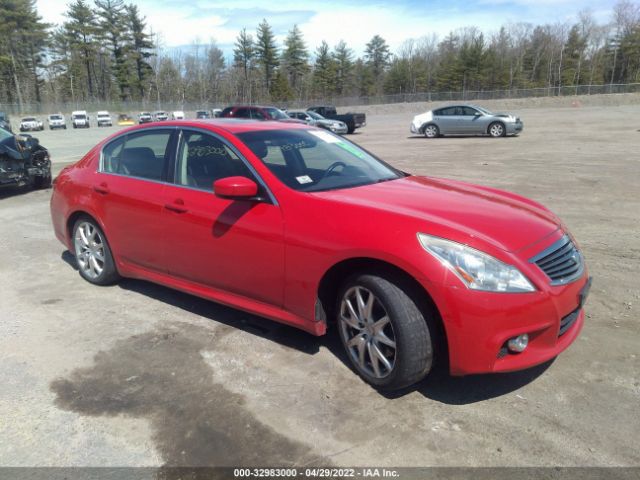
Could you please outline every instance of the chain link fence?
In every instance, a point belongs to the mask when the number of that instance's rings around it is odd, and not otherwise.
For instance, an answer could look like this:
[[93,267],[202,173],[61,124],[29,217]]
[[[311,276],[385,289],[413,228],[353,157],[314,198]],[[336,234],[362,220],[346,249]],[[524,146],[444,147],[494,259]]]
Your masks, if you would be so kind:
[[[640,83],[625,84],[586,85],[536,88],[468,91],[431,92],[390,94],[373,96],[308,98],[282,102],[266,102],[285,108],[305,108],[311,105],[330,104],[338,107],[423,102],[464,101],[473,101],[586,95],[640,93]],[[85,110],[91,113],[106,109],[113,114],[161,110],[169,112],[177,110],[191,112],[203,109],[222,108],[229,104],[241,103],[233,99],[216,103],[165,102],[159,107],[156,102],[76,102],[40,104],[0,104],[0,111],[10,115],[24,115],[28,114],[39,115],[54,113],[69,113],[74,110]]]

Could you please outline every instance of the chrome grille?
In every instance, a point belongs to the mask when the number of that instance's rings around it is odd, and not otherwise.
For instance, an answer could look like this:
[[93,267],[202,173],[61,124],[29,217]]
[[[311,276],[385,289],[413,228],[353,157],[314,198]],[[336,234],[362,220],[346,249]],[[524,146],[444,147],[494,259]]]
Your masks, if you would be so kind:
[[584,268],[584,262],[582,254],[575,246],[569,237],[565,235],[551,246],[529,260],[534,263],[550,278],[552,285],[560,285],[565,284],[577,279],[582,275]]

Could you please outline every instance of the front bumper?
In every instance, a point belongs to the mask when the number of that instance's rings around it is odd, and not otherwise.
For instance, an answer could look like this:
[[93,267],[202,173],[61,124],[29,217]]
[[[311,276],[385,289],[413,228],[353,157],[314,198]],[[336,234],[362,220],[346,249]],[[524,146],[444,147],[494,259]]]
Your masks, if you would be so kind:
[[[463,286],[459,287],[446,286],[436,287],[433,297],[441,314],[445,328],[449,350],[450,370],[452,375],[462,375],[516,371],[536,366],[555,357],[571,345],[578,336],[584,324],[584,304],[590,283],[586,269],[581,278],[569,284],[561,286],[548,286],[542,291],[527,293],[498,293],[474,291]],[[506,347],[507,340],[525,333],[529,335],[529,346],[522,353],[510,353]]]
[[518,134],[522,132],[523,130],[523,125],[522,121],[518,121],[520,122],[511,123],[507,125],[507,134],[509,135]]

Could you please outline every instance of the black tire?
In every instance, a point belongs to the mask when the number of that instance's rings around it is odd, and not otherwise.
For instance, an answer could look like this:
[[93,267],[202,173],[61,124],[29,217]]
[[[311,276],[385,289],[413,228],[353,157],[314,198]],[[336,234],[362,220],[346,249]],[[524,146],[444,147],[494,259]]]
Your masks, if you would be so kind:
[[[117,282],[121,278],[118,272],[105,234],[95,220],[88,216],[80,216],[75,223],[72,232],[72,241],[75,248],[73,253],[76,260],[76,264],[81,277],[93,284],[100,285],[110,285]],[[76,237],[79,228],[87,223],[99,233],[100,244],[104,255],[103,268],[99,275],[93,276],[84,268],[81,262],[78,258],[78,249],[76,246]]]
[[489,125],[489,126],[487,131],[490,136],[494,138],[497,138],[506,136],[506,129],[505,125],[501,122],[494,122]]
[[66,124],[63,128],[65,131],[67,128]]
[[347,133],[349,134],[353,134],[355,131],[356,130],[355,125],[352,124],[348,124],[348,128]]
[[[410,297],[408,287],[401,286],[402,282],[389,280],[384,277],[372,274],[356,274],[348,279],[339,291],[336,310],[336,319],[340,337],[347,356],[352,367],[367,383],[382,390],[397,390],[413,384],[424,378],[430,372],[434,359],[434,341],[423,312]],[[357,358],[360,349],[354,345],[350,347],[346,343],[358,336],[358,329],[352,328],[342,318],[343,302],[356,288],[372,293],[379,304],[371,310],[377,309],[378,314],[389,318],[385,332],[386,340],[391,339],[390,333],[395,341],[395,352],[389,353],[392,348],[374,339],[375,335],[369,332],[371,340],[366,340],[374,343],[379,352],[385,352],[385,356],[389,361],[393,355],[392,368],[382,377],[375,375],[371,353],[364,353],[369,357],[371,368],[367,372],[368,364],[363,368]],[[369,348],[362,345],[363,349]]]
[[434,124],[428,124],[423,127],[423,133],[426,138],[436,138],[440,136],[440,132],[438,126]]

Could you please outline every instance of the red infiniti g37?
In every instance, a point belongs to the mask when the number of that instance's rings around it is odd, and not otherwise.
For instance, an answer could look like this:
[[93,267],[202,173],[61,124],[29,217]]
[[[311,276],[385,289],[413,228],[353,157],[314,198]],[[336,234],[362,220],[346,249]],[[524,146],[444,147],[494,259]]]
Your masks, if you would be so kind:
[[443,361],[454,375],[511,371],[534,366],[555,357],[576,339],[584,323],[583,305],[591,282],[579,246],[558,218],[540,204],[511,193],[451,180],[414,176],[397,170],[356,145],[329,132],[301,125],[231,120],[173,121],[130,128],[104,140],[73,166],[65,168],[56,180],[50,208],[56,235],[75,256],[81,277],[100,286],[127,276],[152,281],[322,335],[335,325],[353,368],[370,384],[385,389],[400,388],[421,380],[437,361]]

